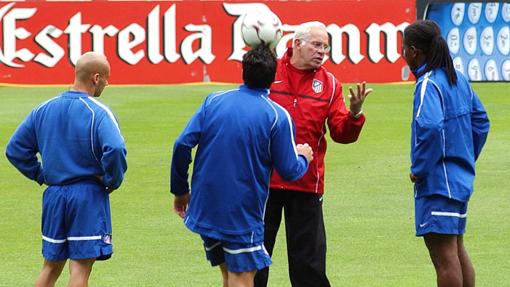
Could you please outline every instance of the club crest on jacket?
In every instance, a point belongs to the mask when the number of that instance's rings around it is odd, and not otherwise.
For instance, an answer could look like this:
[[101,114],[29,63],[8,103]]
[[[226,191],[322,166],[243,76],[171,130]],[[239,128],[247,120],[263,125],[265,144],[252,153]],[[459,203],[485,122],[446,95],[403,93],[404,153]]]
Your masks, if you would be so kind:
[[322,92],[323,88],[323,83],[320,81],[316,79],[314,79],[312,83],[312,88],[315,93],[318,93]]

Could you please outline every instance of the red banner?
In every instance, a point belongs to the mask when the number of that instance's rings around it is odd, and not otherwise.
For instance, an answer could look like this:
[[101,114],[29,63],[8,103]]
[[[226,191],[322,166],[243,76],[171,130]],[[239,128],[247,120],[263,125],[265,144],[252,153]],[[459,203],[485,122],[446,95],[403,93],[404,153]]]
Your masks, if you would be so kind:
[[324,22],[330,35],[332,49],[324,65],[343,82],[381,82],[402,81],[405,63],[400,54],[401,41],[403,29],[415,19],[414,0],[382,1],[378,0],[338,1],[272,1],[260,3],[253,3],[242,1],[225,2],[215,1],[158,1],[154,2],[140,1],[42,2],[0,2],[0,83],[23,84],[70,84],[73,79],[73,68],[79,56],[84,52],[92,50],[106,53],[112,67],[111,84],[163,84],[210,81],[217,82],[241,82],[241,59],[246,50],[240,34],[241,16],[253,9],[270,9],[278,15],[283,22],[284,36],[276,49],[280,56],[291,43],[294,29],[301,23],[316,20]]

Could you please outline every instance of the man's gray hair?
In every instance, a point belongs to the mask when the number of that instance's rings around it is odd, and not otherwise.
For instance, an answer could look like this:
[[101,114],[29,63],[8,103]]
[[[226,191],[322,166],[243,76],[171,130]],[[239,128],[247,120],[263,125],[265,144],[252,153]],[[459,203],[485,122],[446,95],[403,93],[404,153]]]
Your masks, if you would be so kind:
[[293,45],[295,45],[295,40],[297,39],[304,40],[307,41],[310,35],[310,30],[313,28],[321,28],[325,30],[326,30],[326,26],[322,22],[316,21],[309,21],[311,22],[306,22],[299,25],[294,34],[293,41]]

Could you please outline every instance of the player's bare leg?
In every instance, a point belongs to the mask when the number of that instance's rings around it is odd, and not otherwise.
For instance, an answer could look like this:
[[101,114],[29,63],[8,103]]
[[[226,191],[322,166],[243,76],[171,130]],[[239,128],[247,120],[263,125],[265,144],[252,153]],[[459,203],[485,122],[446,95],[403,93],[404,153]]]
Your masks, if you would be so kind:
[[463,287],[463,282],[462,267],[459,259],[457,243],[457,236],[430,233],[424,236],[425,243],[429,251],[430,256],[436,270],[437,278],[437,287]]
[[43,267],[41,272],[38,277],[37,281],[35,283],[35,287],[53,287],[56,281],[60,275],[65,265],[66,260],[60,261],[52,261],[44,260]]
[[223,263],[219,265],[221,273],[222,273],[223,283],[223,287],[228,287],[228,272],[227,267],[225,263]]
[[248,272],[228,272],[228,287],[253,287],[254,283],[254,276],[255,278],[256,271],[252,271]]
[[88,287],[88,282],[92,269],[95,259],[83,259],[81,260],[70,260],[69,268],[70,274],[69,282],[68,287]]
[[475,285],[475,271],[471,261],[467,252],[465,249],[463,241],[463,236],[458,236],[457,242],[458,248],[458,254],[460,261],[462,270],[463,280],[463,287],[474,287]]

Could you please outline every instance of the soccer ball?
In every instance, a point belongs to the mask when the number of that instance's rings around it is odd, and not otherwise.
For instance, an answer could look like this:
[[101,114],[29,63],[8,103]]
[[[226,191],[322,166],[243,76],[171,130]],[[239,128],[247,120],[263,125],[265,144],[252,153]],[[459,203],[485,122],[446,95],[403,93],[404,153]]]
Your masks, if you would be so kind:
[[243,16],[241,31],[242,37],[247,46],[253,48],[261,44],[269,45],[272,50],[278,43],[282,36],[282,24],[278,16],[269,10],[256,10],[248,13]]

